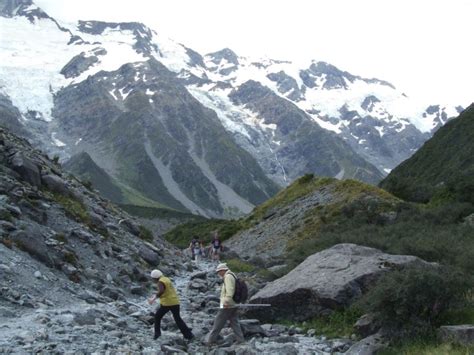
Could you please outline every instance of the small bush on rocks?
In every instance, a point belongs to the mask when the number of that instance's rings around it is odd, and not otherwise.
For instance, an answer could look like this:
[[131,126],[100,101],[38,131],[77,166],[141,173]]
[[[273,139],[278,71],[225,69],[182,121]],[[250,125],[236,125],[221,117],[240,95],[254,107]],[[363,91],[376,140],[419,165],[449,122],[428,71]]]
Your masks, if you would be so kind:
[[228,259],[230,260],[226,260],[226,262],[229,268],[234,272],[250,272],[254,271],[255,267],[249,263],[243,261],[239,259]]
[[77,220],[90,225],[90,217],[84,205],[79,201],[71,197],[59,194],[60,193],[53,193],[53,199],[62,206],[65,210],[67,215],[71,216]]
[[337,310],[326,316],[319,316],[304,322],[295,324],[292,322],[282,322],[286,325],[295,325],[302,328],[305,332],[311,329],[316,329],[316,334],[322,334],[330,338],[337,338],[344,337],[349,338],[354,332],[354,325],[358,318],[362,315],[362,311],[356,307],[349,307],[351,308]]
[[465,274],[447,268],[417,267],[404,270],[391,272],[382,277],[374,288],[369,291],[356,305],[362,308],[365,312],[374,314],[376,319],[394,329],[399,329],[403,336],[413,337],[431,332],[434,327],[440,325],[442,314],[450,308],[463,303],[472,284]]
[[139,234],[139,238],[148,242],[153,242],[153,235],[151,231],[145,227],[141,225],[139,227],[140,232]]
[[76,266],[77,264],[77,259],[76,255],[72,252],[65,252],[63,256],[64,261],[65,261],[72,265]]
[[12,240],[8,238],[3,238],[5,239],[1,239],[2,244],[4,244],[7,248],[12,249],[13,243],[13,241]]

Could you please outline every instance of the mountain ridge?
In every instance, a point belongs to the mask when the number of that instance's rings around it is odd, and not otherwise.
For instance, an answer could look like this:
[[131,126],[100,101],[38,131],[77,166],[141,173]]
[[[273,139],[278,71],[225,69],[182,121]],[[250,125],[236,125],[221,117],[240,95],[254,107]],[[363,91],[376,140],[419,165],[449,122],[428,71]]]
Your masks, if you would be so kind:
[[[340,70],[328,63],[314,62],[306,69],[299,72],[287,62],[275,60],[252,62],[227,49],[203,55],[163,37],[159,33],[137,22],[121,23],[98,21],[80,21],[76,28],[64,27],[35,6],[32,1],[21,2],[24,10],[0,19],[8,32],[19,43],[30,35],[28,24],[34,23],[39,29],[34,49],[38,54],[35,61],[26,65],[11,61],[12,57],[22,58],[26,50],[13,44],[4,51],[5,64],[0,67],[2,92],[21,113],[20,122],[51,155],[58,155],[62,161],[83,148],[110,175],[155,200],[176,209],[193,211],[208,216],[232,216],[250,211],[252,207],[298,176],[313,172],[343,178],[354,177],[375,183],[399,160],[410,154],[425,138],[408,121],[396,119],[392,126],[372,127],[380,123],[380,116],[389,121],[394,117],[379,110],[376,119],[364,119],[361,113],[383,103],[377,96],[353,111],[350,102],[338,107],[324,107],[314,101],[315,93],[329,95],[352,92],[360,84],[393,90],[389,83],[376,79],[365,79]],[[304,131],[314,132],[310,136],[301,134],[307,141],[297,142],[299,135],[277,134],[293,124],[281,118],[277,124],[266,124],[260,113],[263,107],[248,108],[249,102],[241,103],[231,99],[241,88],[250,72],[254,73],[256,81],[274,93],[283,111],[288,102],[296,106],[290,110],[308,116]],[[160,89],[186,96],[185,90],[206,109],[201,109],[189,98],[161,108],[155,100],[162,94]],[[183,116],[191,113],[211,120],[213,129],[199,133],[202,137],[194,137],[197,131],[189,130],[189,118]],[[144,145],[151,136],[143,134],[144,124],[153,131],[160,143]],[[139,174],[133,164],[121,164],[123,153],[133,158],[145,173]],[[408,137],[400,152],[396,152],[397,129]],[[197,181],[193,184],[187,176],[178,172],[178,165],[187,167]],[[28,96],[20,84],[27,74],[32,86]],[[157,115],[179,118],[158,123]],[[53,59],[45,66],[41,61],[45,53]],[[218,133],[226,139],[210,138],[209,132]],[[430,109],[430,115],[435,115],[444,109]],[[277,65],[288,71],[274,72]],[[314,149],[312,154],[300,154],[305,150]],[[225,158],[213,152],[227,152]],[[103,130],[110,125],[111,130],[106,134]],[[160,75],[166,80],[156,80],[156,75]],[[393,137],[383,129],[394,131]],[[112,147],[100,142],[104,138]],[[280,160],[281,151],[286,158]],[[88,106],[96,107],[94,113]],[[124,132],[129,138],[120,137]],[[371,135],[379,139],[367,139]]]

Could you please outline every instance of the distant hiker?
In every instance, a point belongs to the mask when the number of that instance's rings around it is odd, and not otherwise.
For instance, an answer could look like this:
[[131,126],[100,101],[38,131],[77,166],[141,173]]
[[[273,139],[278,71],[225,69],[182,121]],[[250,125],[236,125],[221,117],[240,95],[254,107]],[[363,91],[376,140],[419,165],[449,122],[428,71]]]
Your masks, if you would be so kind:
[[197,262],[203,253],[203,249],[202,242],[195,237],[194,236],[191,242],[190,241],[189,249],[191,250],[192,258],[193,260]]
[[176,291],[172,284],[171,280],[163,275],[162,271],[154,269],[151,273],[151,278],[156,282],[158,293],[148,300],[148,304],[152,305],[158,297],[160,301],[160,306],[155,313],[154,332],[154,339],[161,337],[161,320],[168,311],[171,311],[174,319],[184,338],[189,340],[193,338],[194,336],[190,328],[185,323],[180,316],[180,301]]
[[213,233],[210,250],[210,255],[212,260],[219,260],[220,258],[220,252],[221,252],[223,248],[221,240],[219,238],[218,233],[219,232],[215,231]]
[[229,321],[230,325],[234,332],[237,342],[240,343],[244,341],[244,337],[238,318],[238,308],[236,307],[236,303],[233,299],[236,287],[236,277],[224,262],[217,266],[216,271],[223,280],[223,284],[221,289],[220,302],[220,308],[214,321],[213,327],[207,338],[206,344],[211,345],[215,343],[220,332],[224,327],[227,321]]

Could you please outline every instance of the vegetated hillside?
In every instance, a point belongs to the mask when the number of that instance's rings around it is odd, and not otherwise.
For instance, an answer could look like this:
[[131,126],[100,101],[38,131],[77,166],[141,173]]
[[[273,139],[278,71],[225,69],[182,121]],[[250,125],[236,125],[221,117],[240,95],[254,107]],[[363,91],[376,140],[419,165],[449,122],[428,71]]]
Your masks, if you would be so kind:
[[[342,243],[349,243],[376,248],[390,254],[418,256],[426,261],[439,263],[442,267],[434,271],[418,268],[398,271],[383,278],[362,296],[360,302],[353,307],[341,309],[327,317],[308,321],[312,328],[321,329],[338,337],[348,334],[336,329],[347,327],[352,331],[356,314],[379,312],[378,318],[392,327],[394,339],[402,339],[402,344],[411,347],[411,339],[417,338],[421,348],[438,348],[439,344],[430,340],[436,328],[442,324],[471,324],[474,320],[474,305],[467,295],[474,286],[472,275],[474,268],[474,208],[470,203],[453,201],[442,204],[426,206],[404,201],[379,188],[351,180],[342,181],[306,175],[257,208],[248,217],[219,226],[208,222],[200,227],[195,225],[182,226],[167,234],[167,239],[171,241],[178,235],[184,236],[189,230],[207,232],[213,229],[232,229],[239,231],[223,243],[231,252],[224,256],[235,271],[249,271],[268,279],[274,279],[284,276],[311,255]],[[437,308],[438,296],[446,301],[441,311]],[[427,305],[430,310],[424,313],[412,309],[421,309]]]
[[402,163],[396,168],[380,183],[381,187],[404,199],[419,202],[427,202],[434,197],[445,200],[452,199],[474,203],[474,103],[464,111],[456,118],[452,120],[438,130],[433,137],[424,144],[413,156]]
[[266,268],[278,265],[282,266],[280,274],[286,272],[310,255],[339,243],[353,243],[377,248],[389,253],[415,255],[427,260],[455,266],[467,272],[474,269],[473,208],[471,204],[455,202],[445,205],[427,207],[404,201],[376,187],[352,180],[341,181],[329,178],[319,178],[312,175],[306,175],[254,210],[248,217],[218,225],[208,221],[204,224],[183,225],[166,234],[167,241],[175,242],[181,236],[195,234],[204,236],[213,229],[234,231],[233,236],[224,244],[234,251],[242,258]]

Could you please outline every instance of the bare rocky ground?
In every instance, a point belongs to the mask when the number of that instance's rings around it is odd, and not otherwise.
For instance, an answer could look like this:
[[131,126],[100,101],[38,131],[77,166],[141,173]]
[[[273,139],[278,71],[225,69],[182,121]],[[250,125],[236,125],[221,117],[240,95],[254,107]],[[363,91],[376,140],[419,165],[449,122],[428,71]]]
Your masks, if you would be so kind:
[[[41,267],[36,270],[29,270],[33,276],[29,276],[28,283],[43,296],[31,297],[27,290],[15,289],[13,279],[9,288],[2,282],[2,298],[0,309],[0,353],[12,354],[29,353],[74,354],[138,353],[149,354],[174,353],[247,354],[336,354],[346,351],[352,343],[350,340],[328,340],[323,336],[315,336],[315,330],[303,335],[299,328],[289,328],[282,325],[260,324],[258,320],[242,319],[242,326],[248,342],[234,346],[230,328],[224,329],[220,346],[206,347],[202,342],[212,326],[213,318],[218,306],[219,282],[213,270],[214,265],[204,261],[198,265],[188,262],[184,265],[187,271],[177,275],[173,278],[181,298],[182,317],[193,330],[196,338],[189,342],[184,340],[176,327],[170,313],[162,321],[163,335],[157,340],[153,340],[152,314],[156,306],[147,306],[146,296],[128,297],[114,301],[83,289],[79,285],[61,281],[55,274]],[[3,273],[8,272],[8,268],[25,262],[19,257],[13,260],[2,260],[1,268]]]

